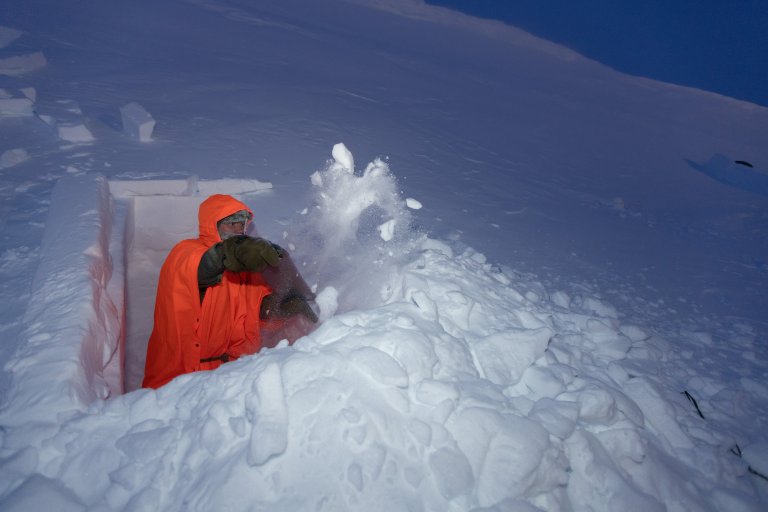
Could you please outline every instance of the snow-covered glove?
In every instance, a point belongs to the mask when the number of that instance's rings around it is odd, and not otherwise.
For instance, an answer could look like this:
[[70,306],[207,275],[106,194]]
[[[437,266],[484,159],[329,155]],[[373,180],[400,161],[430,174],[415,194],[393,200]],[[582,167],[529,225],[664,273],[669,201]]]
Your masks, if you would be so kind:
[[269,266],[277,266],[280,261],[280,254],[269,241],[261,238],[255,238],[244,235],[229,238],[222,242],[222,246],[224,254],[224,265],[226,269],[235,272],[247,271],[260,272]]

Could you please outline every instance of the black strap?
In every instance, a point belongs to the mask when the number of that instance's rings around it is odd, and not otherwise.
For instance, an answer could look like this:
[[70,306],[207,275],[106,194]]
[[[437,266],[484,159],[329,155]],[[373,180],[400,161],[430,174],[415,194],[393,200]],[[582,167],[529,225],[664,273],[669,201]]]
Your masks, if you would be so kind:
[[217,361],[222,361],[220,362],[225,363],[229,361],[230,357],[227,353],[218,356],[207,358],[201,358],[200,361],[202,363]]

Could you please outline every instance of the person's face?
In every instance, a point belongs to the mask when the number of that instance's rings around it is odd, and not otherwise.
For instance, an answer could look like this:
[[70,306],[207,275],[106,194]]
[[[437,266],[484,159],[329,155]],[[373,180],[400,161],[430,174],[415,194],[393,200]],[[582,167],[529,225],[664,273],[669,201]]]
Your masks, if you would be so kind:
[[225,239],[231,236],[240,235],[245,234],[246,223],[242,222],[238,222],[236,223],[223,223],[219,225],[219,230],[221,238]]

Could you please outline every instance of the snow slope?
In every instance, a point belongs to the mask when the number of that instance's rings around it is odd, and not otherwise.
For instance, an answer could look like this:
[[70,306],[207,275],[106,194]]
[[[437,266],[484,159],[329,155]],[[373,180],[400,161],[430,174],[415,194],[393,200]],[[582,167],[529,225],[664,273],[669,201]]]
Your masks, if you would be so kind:
[[[515,29],[406,0],[249,2],[220,0],[78,4],[8,0],[0,34],[0,195],[0,354],[5,362],[0,382],[0,506],[5,510],[212,510],[761,510],[766,504],[766,322],[766,198],[696,171],[718,153],[766,169],[768,110],[712,94],[623,75]],[[290,247],[318,292],[324,322],[309,336],[205,373],[183,376],[159,391],[135,390],[156,269],[166,248],[194,231],[183,215],[208,193],[224,188],[254,207],[258,232]],[[149,114],[123,118],[120,109],[134,101]],[[142,180],[135,198],[116,191],[133,180]]]

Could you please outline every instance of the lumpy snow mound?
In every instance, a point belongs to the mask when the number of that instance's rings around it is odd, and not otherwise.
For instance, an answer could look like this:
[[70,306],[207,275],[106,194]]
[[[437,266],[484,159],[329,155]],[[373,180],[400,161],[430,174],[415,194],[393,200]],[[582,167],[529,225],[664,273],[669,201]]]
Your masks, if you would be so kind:
[[[676,348],[638,326],[622,324],[613,306],[593,297],[550,292],[526,276],[490,265],[477,251],[455,252],[446,244],[412,231],[404,220],[406,203],[397,193],[394,179],[380,160],[356,174],[347,148],[336,146],[333,163],[312,177],[317,193],[302,232],[317,250],[303,251],[327,319],[309,337],[227,364],[215,371],[183,375],[159,390],[139,390],[104,401],[102,393],[72,392],[74,382],[87,388],[87,382],[48,372],[44,381],[17,382],[16,391],[56,392],[57,400],[46,400],[44,414],[34,400],[24,415],[18,402],[2,412],[0,507],[4,510],[368,510],[381,511],[550,510],[653,511],[676,510],[758,510],[758,497],[746,461],[730,452],[735,442],[713,433],[679,389],[671,389],[659,376]],[[105,236],[86,256],[102,270],[89,274],[91,290],[99,290],[114,270],[104,249],[111,239]],[[85,293],[77,267],[57,274],[61,287]],[[16,371],[45,362],[32,351],[14,360]],[[99,211],[85,215],[75,238],[87,239]],[[356,246],[350,267],[368,269],[371,279],[338,263]],[[341,304],[350,293],[361,298],[361,305]],[[107,389],[103,379],[91,379],[93,390]],[[74,196],[58,194],[53,198],[75,204]],[[52,332],[60,346],[69,339]],[[378,229],[394,220],[395,230]]]

